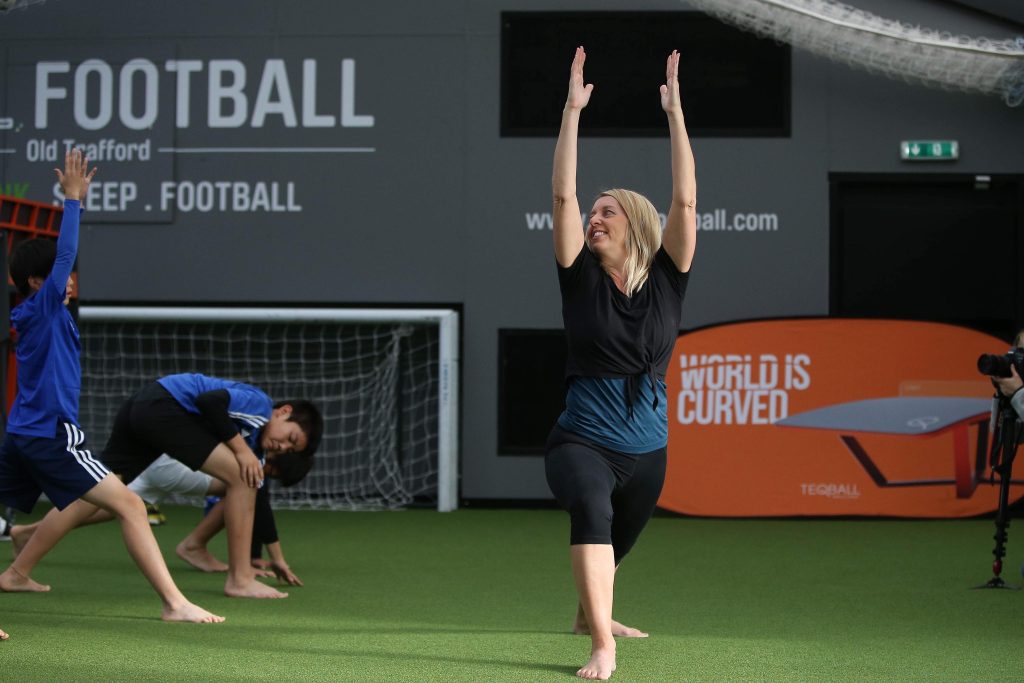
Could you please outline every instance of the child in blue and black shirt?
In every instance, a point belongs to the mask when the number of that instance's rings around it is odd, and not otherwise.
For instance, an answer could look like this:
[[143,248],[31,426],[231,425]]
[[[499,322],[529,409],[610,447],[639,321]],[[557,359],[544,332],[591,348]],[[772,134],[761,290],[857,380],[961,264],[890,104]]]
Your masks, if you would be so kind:
[[313,454],[322,435],[322,417],[314,405],[307,401],[293,400],[276,404],[260,389],[248,384],[194,373],[165,376],[145,386],[123,404],[115,418],[110,437],[101,457],[107,466],[130,482],[164,452],[193,470],[200,470],[219,480],[226,488],[223,504],[229,560],[224,592],[231,597],[280,598],[288,595],[258,581],[250,559],[257,490],[263,484],[264,468],[257,454],[272,457],[293,453]]
[[[232,597],[263,598],[285,598],[288,594],[259,582],[249,559],[257,490],[263,483],[264,470],[258,454],[274,457],[291,453],[314,453],[322,432],[322,419],[317,409],[306,400],[274,404],[262,390],[247,384],[194,373],[169,375],[145,385],[120,406],[101,458],[104,465],[128,484],[163,453],[196,471],[200,470],[224,484],[224,518],[228,539],[228,574],[223,592]],[[84,503],[71,513],[51,511],[34,530],[28,543],[43,535],[50,549],[68,531],[96,513],[96,508]],[[20,568],[26,577],[46,551],[40,550],[33,555],[33,563]]]

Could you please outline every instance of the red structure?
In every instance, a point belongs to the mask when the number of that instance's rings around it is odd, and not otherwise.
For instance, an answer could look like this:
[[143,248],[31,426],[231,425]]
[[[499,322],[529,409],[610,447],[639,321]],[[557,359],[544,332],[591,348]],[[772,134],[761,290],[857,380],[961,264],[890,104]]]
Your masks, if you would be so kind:
[[[63,213],[63,206],[0,195],[0,231],[3,231],[5,253],[4,268],[6,272],[6,257],[18,243],[27,239],[40,238],[48,238],[55,239],[58,235]],[[12,404],[16,393],[16,371],[12,329],[6,338],[6,397],[4,408],[6,413]],[[1,324],[10,328],[9,310],[19,302],[18,293],[12,289],[8,277],[8,312]],[[77,277],[73,277],[74,286],[73,297],[77,297]]]

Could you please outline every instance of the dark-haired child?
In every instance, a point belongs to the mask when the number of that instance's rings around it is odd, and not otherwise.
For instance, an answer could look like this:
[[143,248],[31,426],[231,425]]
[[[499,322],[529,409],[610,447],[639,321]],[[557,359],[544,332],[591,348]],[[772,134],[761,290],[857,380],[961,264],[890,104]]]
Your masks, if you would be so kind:
[[[247,384],[194,373],[169,375],[144,386],[119,408],[102,459],[104,464],[129,484],[164,452],[194,470],[201,470],[224,483],[224,516],[228,539],[228,575],[223,592],[230,597],[283,598],[288,595],[257,581],[250,555],[256,493],[264,478],[263,465],[254,450],[269,455],[316,450],[322,431],[322,418],[312,403],[296,401],[275,406],[262,390]],[[79,502],[66,510],[49,512],[16,558],[19,562],[42,534],[49,546],[35,549],[24,573],[28,574],[41,557],[67,532],[91,518],[96,508]]]
[[[10,314],[18,339],[16,350],[18,393],[11,410],[4,440],[0,448],[0,501],[29,513],[43,491],[63,514],[79,505],[104,508],[120,520],[126,548],[163,602],[162,619],[170,621],[219,622],[224,620],[189,602],[173,582],[148,522],[143,502],[87,450],[84,432],[78,424],[78,409],[81,378],[79,333],[67,306],[72,289],[71,274],[77,254],[80,202],[85,197],[95,170],[88,171],[88,161],[77,148],[66,153],[64,172],[55,170],[66,199],[58,243],[43,239],[29,240],[19,245],[10,257],[10,276],[25,299]],[[36,560],[58,540],[41,528],[0,578],[0,590],[16,592],[44,592],[50,589],[28,577]]]

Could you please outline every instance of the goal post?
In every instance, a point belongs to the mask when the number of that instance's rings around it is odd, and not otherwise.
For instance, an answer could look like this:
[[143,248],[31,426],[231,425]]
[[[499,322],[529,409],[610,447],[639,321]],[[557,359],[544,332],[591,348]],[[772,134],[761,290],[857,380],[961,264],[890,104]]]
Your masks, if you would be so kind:
[[459,313],[450,309],[399,309],[83,306],[78,310],[82,347],[82,389],[80,419],[95,449],[102,447],[119,404],[149,380],[171,373],[196,372],[255,384],[277,401],[300,397],[314,401],[324,414],[325,430],[314,469],[304,481],[290,488],[273,487],[270,491],[276,507],[350,509],[396,508],[434,498],[438,511],[453,511],[458,506],[459,354]]

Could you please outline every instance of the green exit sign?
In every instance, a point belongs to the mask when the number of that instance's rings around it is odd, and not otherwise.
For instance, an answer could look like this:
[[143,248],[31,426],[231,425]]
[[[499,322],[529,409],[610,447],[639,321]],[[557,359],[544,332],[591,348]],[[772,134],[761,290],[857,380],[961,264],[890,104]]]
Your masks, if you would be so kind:
[[908,140],[900,142],[900,159],[911,161],[949,161],[959,159],[959,146],[956,140]]

